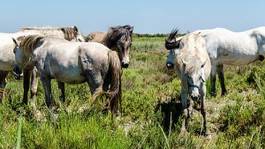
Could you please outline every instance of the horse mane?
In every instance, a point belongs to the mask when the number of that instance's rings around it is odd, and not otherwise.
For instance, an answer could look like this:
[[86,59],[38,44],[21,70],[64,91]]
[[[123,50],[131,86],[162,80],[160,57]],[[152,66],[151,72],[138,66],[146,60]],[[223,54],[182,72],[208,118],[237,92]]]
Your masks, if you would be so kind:
[[71,40],[75,39],[77,37],[78,33],[78,28],[76,26],[66,27],[51,27],[47,26],[49,27],[26,27],[21,29],[21,31],[35,30],[40,31],[55,31],[53,30],[62,31],[64,35],[64,37],[65,39],[70,41]]
[[169,49],[174,49],[178,48],[179,44],[180,43],[176,41],[176,37],[179,31],[176,27],[174,30],[173,28],[169,35],[167,39],[165,41],[165,45],[166,49],[171,50]]
[[36,48],[38,43],[39,43],[40,40],[44,38],[43,36],[35,35],[31,35],[24,37],[24,40],[23,38],[19,46],[21,47],[24,52],[30,53],[32,52],[34,48]]
[[167,39],[168,40],[174,40],[179,31],[177,28],[176,28],[172,29],[172,30],[169,35]]
[[78,34],[78,30],[76,26],[72,26],[74,27],[67,27],[59,28],[63,31],[65,39],[70,41],[76,38]]
[[120,26],[110,27],[105,38],[106,46],[110,48],[112,48],[121,37],[124,36],[127,38],[131,38],[133,30],[133,27],[129,25],[123,25],[125,26]]

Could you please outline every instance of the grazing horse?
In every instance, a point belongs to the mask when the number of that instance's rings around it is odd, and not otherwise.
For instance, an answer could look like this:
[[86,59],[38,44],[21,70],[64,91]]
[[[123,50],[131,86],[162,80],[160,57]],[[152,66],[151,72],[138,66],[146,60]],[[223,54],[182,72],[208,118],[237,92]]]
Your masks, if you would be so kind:
[[[205,48],[206,44],[204,39],[201,35],[201,33],[192,33],[182,37],[179,41],[178,50],[175,54],[174,62],[177,73],[181,79],[181,101],[184,112],[184,120],[182,126],[182,131],[185,131],[188,126],[188,121],[191,116],[193,107],[201,112],[203,119],[202,134],[207,134],[207,126],[205,106],[206,88],[206,79],[210,76],[211,66],[210,59],[207,52]],[[170,35],[167,40],[172,40],[177,32],[178,31],[173,31]],[[166,47],[175,47],[174,43],[166,43]],[[198,104],[200,106],[198,109]]]
[[[6,77],[10,71],[12,71],[13,67],[15,63],[15,56],[13,52],[13,50],[18,44],[20,40],[26,36],[31,35],[41,35],[62,38],[73,41],[84,41],[83,37],[79,32],[76,26],[72,27],[53,28],[51,27],[40,27],[24,28],[18,32],[14,33],[0,33],[0,37],[1,41],[0,46],[0,86],[3,90],[4,89],[6,84]],[[35,96],[37,91],[36,69],[29,68],[25,68],[24,71],[24,91],[23,102],[26,103],[28,102],[28,95],[30,76],[31,74],[31,97]],[[16,74],[15,75],[18,80],[20,76]],[[1,96],[0,99],[2,99]]]
[[54,102],[51,90],[51,79],[55,79],[60,82],[73,84],[77,84],[87,82],[90,88],[91,93],[93,96],[93,102],[100,93],[104,92],[110,97],[109,104],[110,108],[113,113],[117,113],[120,99],[121,97],[121,89],[120,85],[121,79],[121,68],[119,58],[117,52],[112,51],[102,44],[94,42],[71,42],[63,39],[38,36],[28,36],[23,39],[20,44],[19,47],[14,50],[16,61],[16,66],[14,70],[17,74],[24,68],[30,66],[36,66],[45,91],[45,100],[48,107],[51,108]]
[[[194,33],[201,32],[202,37],[206,40],[206,49],[208,53],[211,60],[212,67],[211,74],[211,95],[216,97],[216,88],[215,84],[216,80],[216,72],[218,75],[221,86],[221,95],[226,95],[227,91],[225,86],[223,64],[232,65],[245,65],[253,62],[258,60],[263,61],[265,54],[265,27],[259,27],[253,29],[242,32],[233,32],[229,30],[222,28],[195,31]],[[173,39],[168,42],[173,42],[177,46],[179,42]]]
[[128,68],[129,64],[129,53],[132,42],[132,40],[133,26],[127,25],[122,26],[110,27],[107,33],[103,32],[95,32],[91,33],[87,36],[86,41],[91,41],[98,42],[103,44],[109,48],[113,50],[118,52],[121,63],[123,68]]

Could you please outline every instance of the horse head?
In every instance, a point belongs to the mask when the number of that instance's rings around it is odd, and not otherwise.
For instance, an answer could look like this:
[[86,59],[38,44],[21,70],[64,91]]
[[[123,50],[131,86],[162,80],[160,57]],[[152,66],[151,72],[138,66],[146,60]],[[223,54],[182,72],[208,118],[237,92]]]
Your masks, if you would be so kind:
[[107,45],[110,48],[114,48],[118,50],[117,52],[118,52],[122,67],[124,68],[128,68],[130,60],[129,59],[129,53],[132,42],[132,35],[134,27],[129,25],[125,25],[123,26],[111,27],[109,30],[108,35],[107,35],[109,38]]
[[173,69],[174,67],[175,53],[175,49],[178,49],[180,46],[180,42],[181,38],[177,39],[176,38],[177,35],[179,30],[177,29],[173,29],[169,35],[167,39],[165,39],[165,47],[168,51],[169,49],[169,52],[167,60],[166,65],[168,69]]
[[205,73],[205,67],[206,61],[203,62],[197,59],[188,62],[181,58],[182,67],[181,68],[181,79],[184,83],[185,82],[188,92],[189,95],[193,101],[199,103],[200,101],[200,97],[202,97],[201,92],[203,89],[204,84],[206,80]]
[[40,45],[40,41],[44,38],[41,36],[35,35],[32,35],[28,36],[20,38],[20,43],[17,48],[15,48],[13,52],[14,52],[15,56],[15,62],[16,60],[15,66],[13,70],[13,75],[14,73],[15,77],[22,74],[22,70],[25,68],[33,68],[34,64],[33,60],[32,59],[33,50],[39,46]]

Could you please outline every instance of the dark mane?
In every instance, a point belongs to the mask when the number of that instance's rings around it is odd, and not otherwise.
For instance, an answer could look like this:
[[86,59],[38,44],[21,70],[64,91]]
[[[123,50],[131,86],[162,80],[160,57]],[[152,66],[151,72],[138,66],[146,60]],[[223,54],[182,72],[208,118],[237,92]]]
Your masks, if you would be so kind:
[[116,44],[119,39],[123,36],[127,39],[130,38],[130,41],[132,36],[133,30],[133,26],[127,25],[125,25],[123,26],[110,27],[108,32],[107,33],[105,41],[106,42],[106,46],[110,48],[113,48]]
[[171,40],[170,41],[175,39],[175,38],[179,31],[177,28],[176,28],[172,30],[169,35],[167,39],[167,40]]
[[179,31],[178,29],[173,29],[166,40],[165,41],[165,47],[167,50],[174,49],[178,48],[179,46],[179,41],[176,41],[176,37]]
[[64,37],[65,39],[70,41],[76,38],[78,34],[78,30],[76,26],[72,26],[74,27],[66,27],[60,28],[64,34]]
[[31,35],[29,36],[23,37],[23,38],[19,46],[23,49],[22,50],[28,53],[31,53],[33,49],[35,49],[37,46],[40,40],[44,38],[43,36],[35,35]]

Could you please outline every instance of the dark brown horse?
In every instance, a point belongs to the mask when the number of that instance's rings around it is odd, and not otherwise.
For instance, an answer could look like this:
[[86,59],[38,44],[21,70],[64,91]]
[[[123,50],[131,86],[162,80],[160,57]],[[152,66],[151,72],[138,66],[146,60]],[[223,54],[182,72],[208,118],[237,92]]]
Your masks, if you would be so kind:
[[109,32],[95,32],[91,33],[86,37],[86,41],[90,41],[102,43],[103,44],[109,48],[113,50],[118,52],[121,63],[123,68],[128,68],[129,64],[129,53],[132,42],[132,40],[133,26],[127,25],[125,25],[123,26],[110,27],[108,31]]

